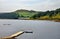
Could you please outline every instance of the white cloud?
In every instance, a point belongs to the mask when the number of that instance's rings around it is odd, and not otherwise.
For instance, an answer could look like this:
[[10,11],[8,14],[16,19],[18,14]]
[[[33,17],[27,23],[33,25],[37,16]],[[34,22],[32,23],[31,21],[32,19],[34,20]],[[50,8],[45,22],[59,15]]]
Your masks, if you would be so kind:
[[43,11],[57,9],[55,8],[60,8],[60,0],[0,0],[0,12],[11,11],[15,11],[17,9],[25,9],[32,10],[30,9],[35,10],[39,10]]
[[35,10],[42,10],[40,11],[52,10],[59,8],[60,8],[60,0],[56,1],[58,0],[55,1],[49,0],[45,1],[41,2],[43,3],[37,3],[31,7]]

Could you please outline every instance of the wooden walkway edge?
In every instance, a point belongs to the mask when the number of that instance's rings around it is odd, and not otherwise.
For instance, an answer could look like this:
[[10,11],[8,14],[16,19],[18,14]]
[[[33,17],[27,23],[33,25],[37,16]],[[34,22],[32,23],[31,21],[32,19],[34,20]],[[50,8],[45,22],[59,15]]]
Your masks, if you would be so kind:
[[33,32],[21,31],[19,32],[18,32],[10,36],[5,37],[1,38],[0,39],[14,39],[20,35],[22,35],[24,33],[33,33]]

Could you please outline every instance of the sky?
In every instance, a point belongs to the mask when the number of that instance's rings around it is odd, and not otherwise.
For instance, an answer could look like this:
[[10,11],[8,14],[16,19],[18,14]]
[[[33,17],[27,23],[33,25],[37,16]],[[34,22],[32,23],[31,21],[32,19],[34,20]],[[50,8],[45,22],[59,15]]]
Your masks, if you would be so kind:
[[21,9],[31,10],[42,11],[53,10],[59,8],[60,8],[60,0],[0,0],[0,12],[10,12]]

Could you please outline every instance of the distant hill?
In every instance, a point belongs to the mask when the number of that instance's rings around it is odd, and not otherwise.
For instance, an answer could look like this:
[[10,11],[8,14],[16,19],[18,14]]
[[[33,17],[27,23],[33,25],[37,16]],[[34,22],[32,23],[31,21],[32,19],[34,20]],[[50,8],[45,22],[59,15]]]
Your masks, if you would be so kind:
[[47,20],[59,19],[60,21],[60,8],[57,8],[59,9],[48,11],[50,10],[43,12],[44,11],[39,11],[29,10],[31,11],[27,10],[22,10],[24,9],[20,10],[16,10],[15,12],[17,13],[18,17],[18,18],[22,18],[31,19],[43,19],[41,20],[49,19]]
[[28,10],[23,9],[14,11],[15,12],[5,13],[0,13],[0,19],[33,19],[46,20],[60,20],[60,8],[57,8],[59,9],[48,11],[50,10],[43,12],[44,11],[40,11]]
[[54,19],[60,20],[60,8],[57,8],[59,9],[48,11],[42,12],[38,12],[38,14],[33,15],[32,18],[35,19],[45,19],[43,20],[47,19],[52,20],[56,20]]

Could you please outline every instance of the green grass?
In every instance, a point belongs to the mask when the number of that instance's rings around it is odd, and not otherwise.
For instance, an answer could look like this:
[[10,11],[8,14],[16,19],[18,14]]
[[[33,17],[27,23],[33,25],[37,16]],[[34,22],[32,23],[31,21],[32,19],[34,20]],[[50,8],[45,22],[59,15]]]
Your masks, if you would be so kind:
[[19,17],[20,16],[27,17],[31,17],[36,14],[36,13],[24,12],[18,12]]

